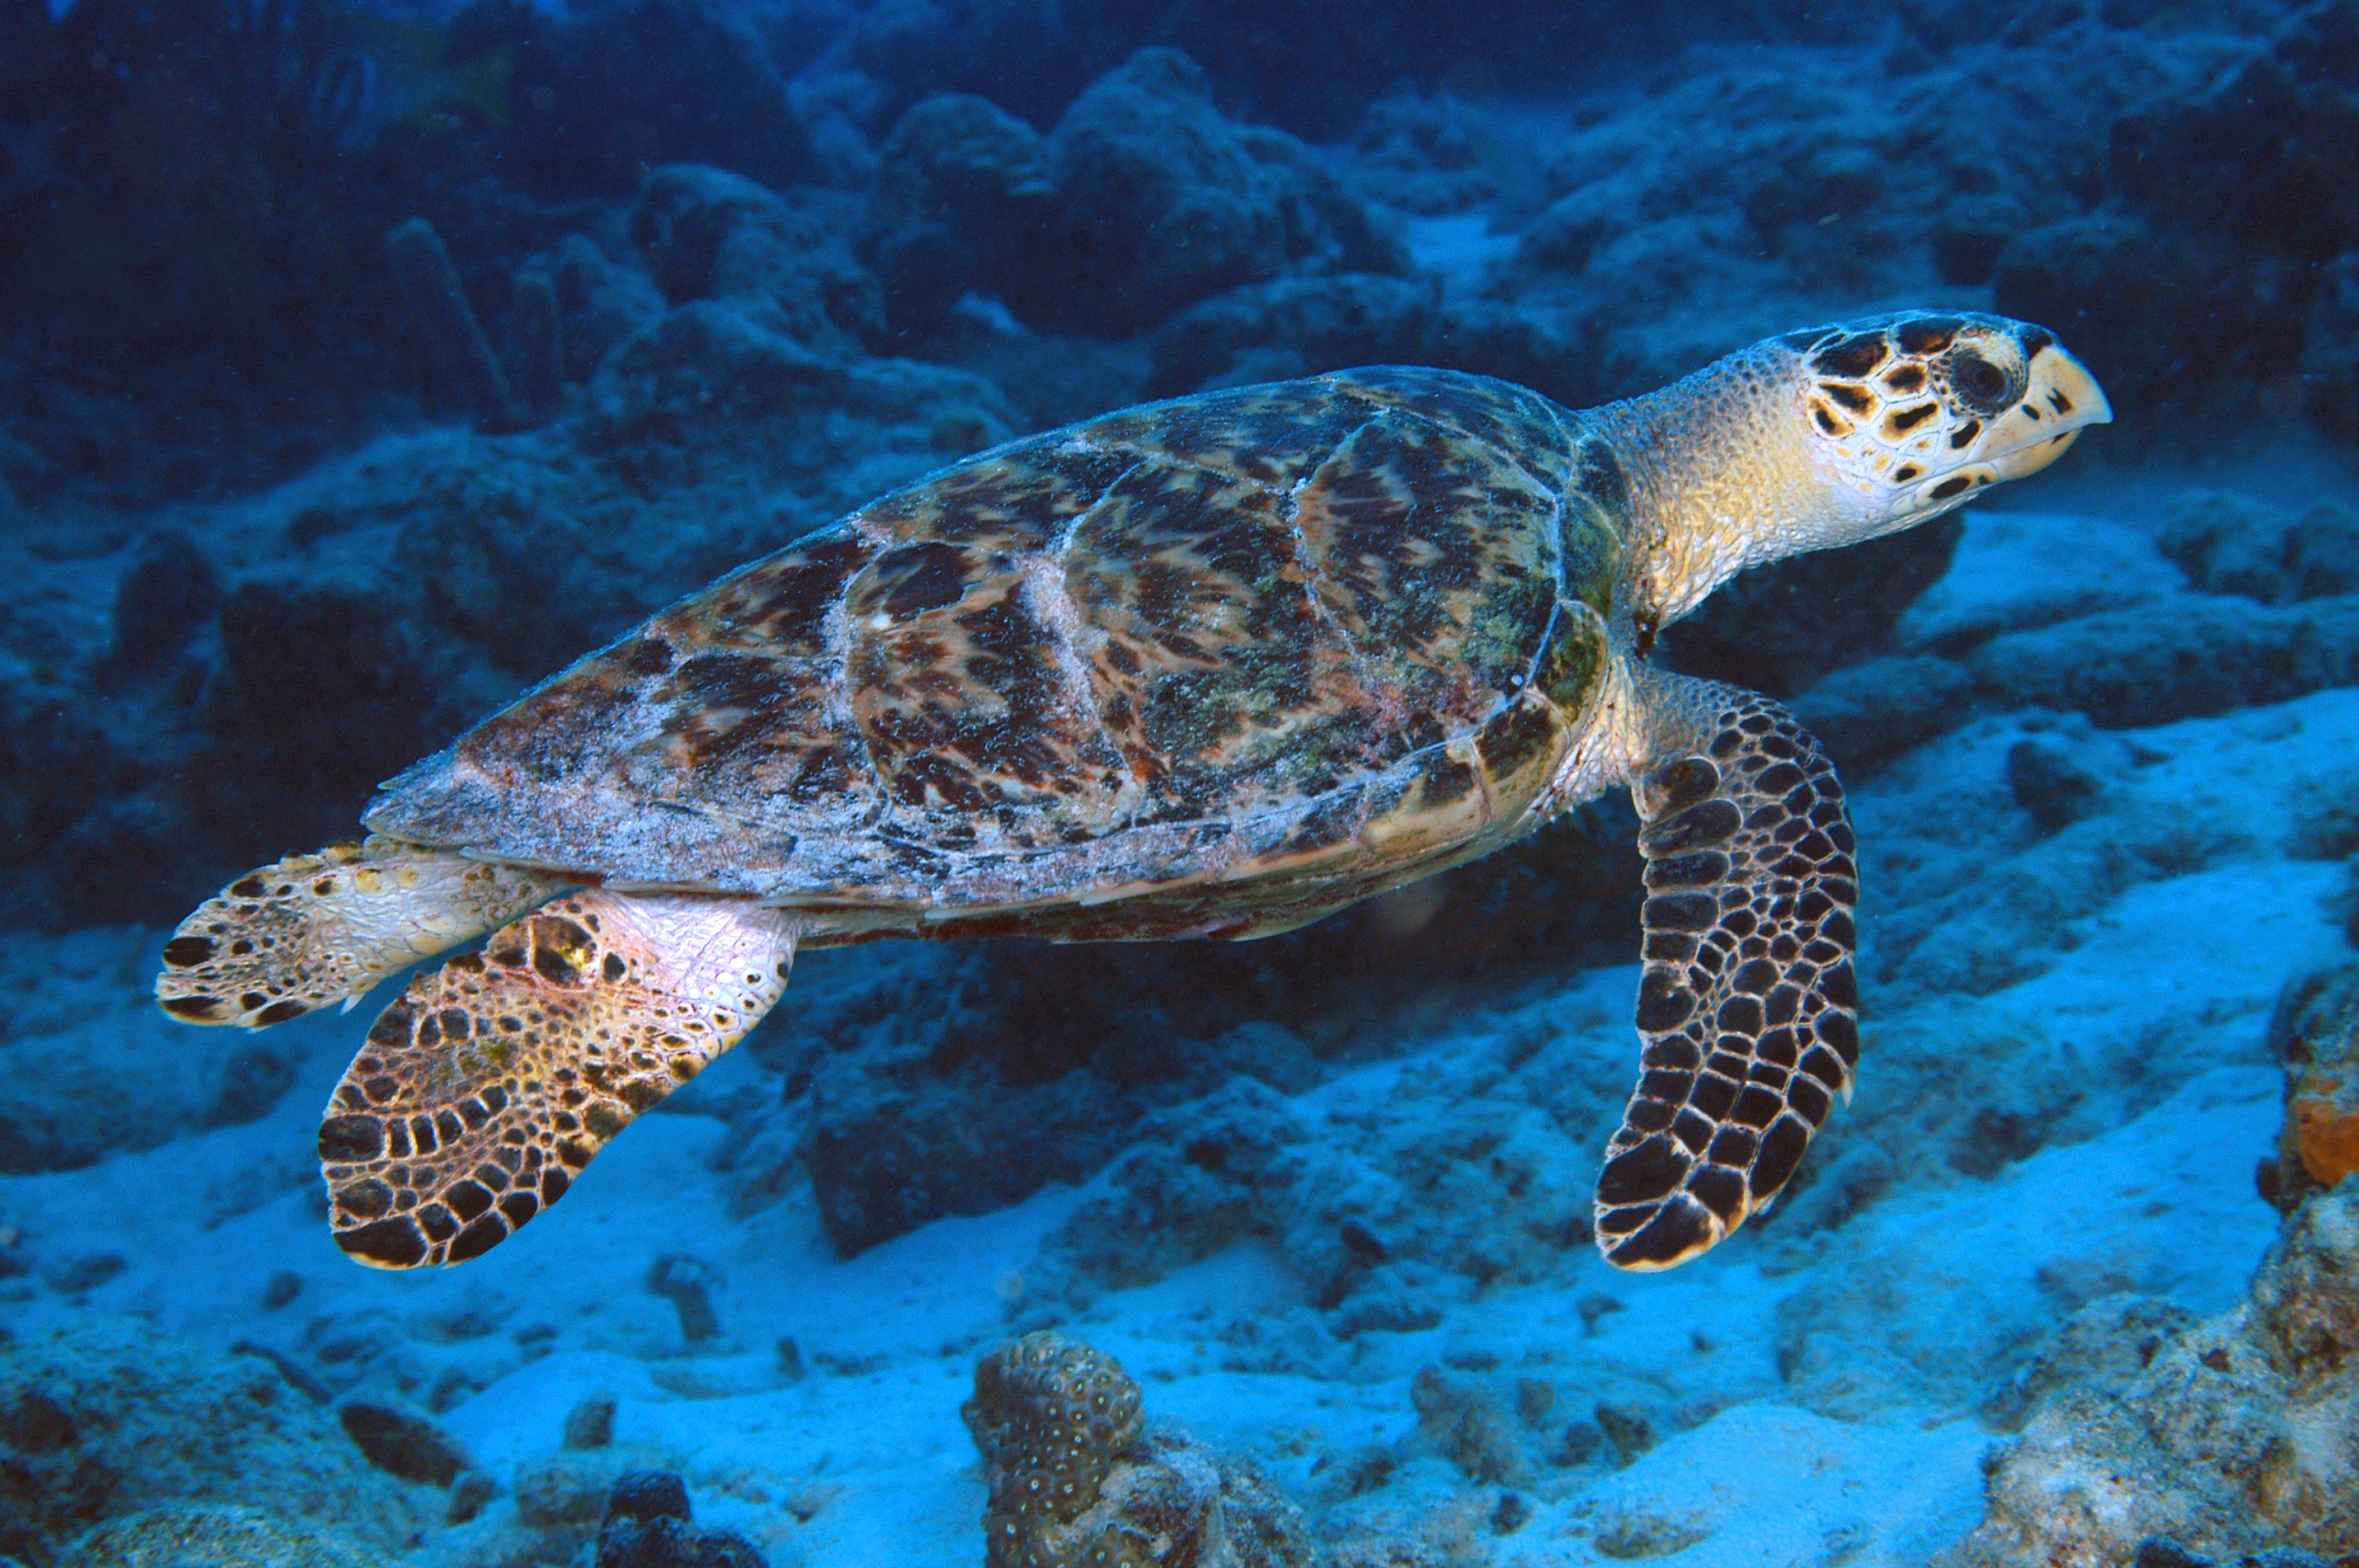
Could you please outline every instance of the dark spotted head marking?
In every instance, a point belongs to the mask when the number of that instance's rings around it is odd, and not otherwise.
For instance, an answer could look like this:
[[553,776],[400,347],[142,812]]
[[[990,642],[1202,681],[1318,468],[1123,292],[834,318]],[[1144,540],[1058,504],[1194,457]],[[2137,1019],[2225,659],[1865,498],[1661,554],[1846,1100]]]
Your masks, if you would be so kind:
[[1818,352],[1816,362],[1820,369],[1831,375],[1855,379],[1866,376],[1885,361],[1891,351],[1882,333],[1863,333],[1843,340]]
[[1964,323],[1954,317],[1919,317],[1904,319],[1896,334],[1900,351],[1912,355],[1924,356],[1937,352],[1951,346]]
[[1886,416],[1885,427],[1887,433],[1895,437],[1903,436],[1940,411],[1940,404],[1929,402],[1897,410]]
[[205,962],[212,957],[216,945],[211,938],[195,935],[179,935],[166,943],[162,954],[165,963],[175,968],[193,968]]
[[187,1021],[198,1022],[212,1022],[231,1015],[225,999],[201,994],[168,997],[160,1004],[167,1012]]

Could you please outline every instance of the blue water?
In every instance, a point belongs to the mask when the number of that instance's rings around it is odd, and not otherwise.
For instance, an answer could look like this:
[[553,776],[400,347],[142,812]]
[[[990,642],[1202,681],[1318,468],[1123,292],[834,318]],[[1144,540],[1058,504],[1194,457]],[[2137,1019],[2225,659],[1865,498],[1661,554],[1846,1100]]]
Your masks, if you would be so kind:
[[[0,1563],[977,1563],[1015,1473],[961,1416],[982,1361],[1049,1329],[1121,1364],[1145,1409],[1093,1523],[1165,1534],[1164,1561],[1212,1563],[2147,1564],[2359,1553],[2359,1369],[2332,1280],[2358,1245],[2348,1060],[2359,893],[2359,6],[2120,0],[1765,8],[1041,4],[1032,0],[633,0],[609,5],[5,0],[0,37]],[[905,482],[1004,442],[1141,402],[1381,363],[1495,375],[1577,410],[1647,392],[1777,333],[1895,311],[1994,313],[2046,328],[2102,383],[2114,414],[2050,469],[1914,532],[1744,575],[1662,637],[1659,660],[1788,703],[1846,779],[1860,847],[1861,1066],[1773,1212],[1675,1271],[1618,1272],[1592,1246],[1592,1189],[1635,1075],[1640,863],[1620,789],[1507,850],[1288,935],[1245,944],[885,943],[805,952],[773,1016],[614,1142],[560,1206],[462,1268],[365,1271],[332,1238],[316,1152],[321,1112],[393,989],[265,1031],[189,1029],[153,1004],[165,941],[186,914],[251,868],[352,836],[376,784],[671,600]],[[1153,1516],[1148,1479],[1195,1501]],[[1051,1530],[1039,1561],[1092,1561]]]

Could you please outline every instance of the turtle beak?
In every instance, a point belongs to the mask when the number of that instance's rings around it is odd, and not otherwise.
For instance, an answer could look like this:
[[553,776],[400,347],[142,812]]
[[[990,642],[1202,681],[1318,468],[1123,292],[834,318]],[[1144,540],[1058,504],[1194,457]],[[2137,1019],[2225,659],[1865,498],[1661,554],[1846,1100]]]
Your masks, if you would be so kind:
[[2039,471],[2063,454],[2086,427],[2111,422],[2114,416],[2103,389],[2080,361],[2061,348],[2051,344],[2041,349],[2029,362],[2027,388],[2022,400],[1992,425],[1977,455],[1993,471],[1994,481],[2014,480]]
[[2112,421],[2110,404],[2095,379],[2074,356],[2051,343],[2039,349],[2027,364],[2027,383],[2022,397],[1990,420],[1959,461],[1940,469],[1916,488],[1909,514],[1913,521],[1947,510],[1989,486],[2037,473],[2060,458],[2085,427]]

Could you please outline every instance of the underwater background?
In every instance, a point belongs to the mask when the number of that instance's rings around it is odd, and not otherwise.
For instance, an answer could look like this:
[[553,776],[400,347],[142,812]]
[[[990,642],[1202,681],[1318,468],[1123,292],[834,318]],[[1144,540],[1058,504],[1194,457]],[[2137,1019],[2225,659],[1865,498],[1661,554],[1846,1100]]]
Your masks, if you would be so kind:
[[[2141,1567],[2359,1563],[2359,0],[1860,0],[1846,6],[1192,0],[0,1],[0,1564],[993,1564]],[[351,835],[375,784],[654,609],[898,483],[996,442],[1144,399],[1382,362],[1481,371],[1580,407],[1651,389],[1772,333],[1899,307],[1992,309],[2053,328],[2105,385],[2116,415],[2052,470],[1914,533],[1748,574],[1664,636],[1665,662],[1786,699],[1826,742],[1851,788],[1864,874],[1861,1073],[1775,1212],[1676,1272],[1616,1274],[1590,1244],[1590,1190],[1633,1075],[1640,865],[1618,794],[1500,855],[1282,937],[1235,946],[883,945],[809,954],[771,1020],[607,1151],[582,1194],[468,1268],[408,1277],[356,1269],[330,1239],[313,1140],[366,1012],[238,1034],[176,1026],[150,996],[171,925],[248,866]],[[986,1501],[1030,1479],[1098,1503],[1106,1533],[984,1538]],[[1137,1422],[1076,1420],[1059,1401],[1093,1393]]]

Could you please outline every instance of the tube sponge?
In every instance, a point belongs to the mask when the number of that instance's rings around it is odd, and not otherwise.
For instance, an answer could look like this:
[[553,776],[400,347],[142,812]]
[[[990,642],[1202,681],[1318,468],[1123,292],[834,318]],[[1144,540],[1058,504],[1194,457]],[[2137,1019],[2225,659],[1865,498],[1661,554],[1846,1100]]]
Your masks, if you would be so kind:
[[561,313],[554,284],[546,273],[535,272],[516,282],[512,310],[512,334],[518,390],[526,414],[536,421],[546,420],[557,411],[562,398],[564,352]]
[[414,218],[397,225],[387,235],[387,258],[408,308],[441,364],[463,392],[480,428],[490,432],[518,429],[525,422],[478,319],[467,298],[441,237],[424,218]]

